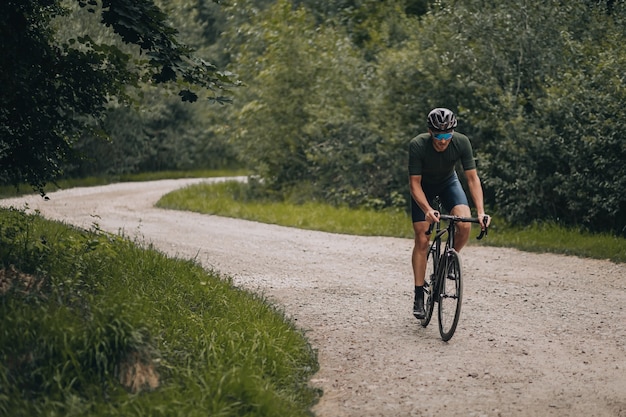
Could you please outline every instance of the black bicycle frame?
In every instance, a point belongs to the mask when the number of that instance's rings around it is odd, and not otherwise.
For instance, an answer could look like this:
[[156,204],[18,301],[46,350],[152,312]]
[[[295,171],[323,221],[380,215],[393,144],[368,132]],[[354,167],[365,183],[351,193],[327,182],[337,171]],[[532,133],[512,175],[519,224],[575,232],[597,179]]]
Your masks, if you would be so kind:
[[[434,274],[433,291],[433,295],[438,293],[440,290],[440,281],[439,277],[441,269],[445,270],[448,257],[445,255],[451,246],[453,248],[454,240],[454,223],[452,227],[441,228],[441,222],[437,222],[436,225],[435,236],[430,248],[429,251],[436,259],[433,274]],[[444,248],[440,247],[442,246],[442,238],[447,233],[449,233],[449,237],[446,241]],[[442,249],[443,249],[443,257],[442,254]]]

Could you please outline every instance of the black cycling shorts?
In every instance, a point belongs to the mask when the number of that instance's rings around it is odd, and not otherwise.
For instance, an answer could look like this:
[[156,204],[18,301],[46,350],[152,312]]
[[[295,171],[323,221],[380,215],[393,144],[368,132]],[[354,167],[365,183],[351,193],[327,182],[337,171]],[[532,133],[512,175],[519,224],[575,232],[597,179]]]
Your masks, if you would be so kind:
[[[452,208],[458,205],[464,205],[469,206],[469,202],[456,173],[443,183],[439,184],[426,184],[422,183],[422,188],[429,202],[432,202],[437,195],[440,198],[443,208],[449,213]],[[425,215],[414,200],[415,199],[411,198],[411,205],[412,221],[415,222],[425,221]]]

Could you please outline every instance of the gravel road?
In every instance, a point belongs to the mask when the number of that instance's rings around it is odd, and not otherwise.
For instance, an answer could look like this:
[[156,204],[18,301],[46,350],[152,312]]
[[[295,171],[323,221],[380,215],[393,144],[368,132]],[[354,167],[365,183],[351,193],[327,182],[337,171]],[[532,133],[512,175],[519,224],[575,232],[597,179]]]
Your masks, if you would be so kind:
[[78,188],[51,193],[47,202],[37,196],[0,200],[0,205],[40,210],[45,217],[87,228],[96,223],[106,231],[139,237],[172,256],[198,259],[205,267],[232,276],[236,284],[261,293],[280,306],[303,329],[318,352],[321,368],[311,382],[325,391],[314,411],[318,417],[422,416],[626,416],[626,265],[609,262],[472,245],[462,251],[465,282],[462,316],[456,333],[449,343],[440,341],[436,319],[424,330],[412,316],[411,239],[350,236],[309,231],[207,215],[158,209],[152,206],[164,193],[205,179],[183,179]]

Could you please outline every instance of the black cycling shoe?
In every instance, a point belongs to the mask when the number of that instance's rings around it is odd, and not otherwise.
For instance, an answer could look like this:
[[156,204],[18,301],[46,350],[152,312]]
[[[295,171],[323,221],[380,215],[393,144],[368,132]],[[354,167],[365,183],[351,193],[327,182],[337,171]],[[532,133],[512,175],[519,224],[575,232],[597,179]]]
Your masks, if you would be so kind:
[[416,319],[420,320],[424,319],[426,315],[424,307],[424,302],[423,297],[419,297],[414,300],[413,314]]

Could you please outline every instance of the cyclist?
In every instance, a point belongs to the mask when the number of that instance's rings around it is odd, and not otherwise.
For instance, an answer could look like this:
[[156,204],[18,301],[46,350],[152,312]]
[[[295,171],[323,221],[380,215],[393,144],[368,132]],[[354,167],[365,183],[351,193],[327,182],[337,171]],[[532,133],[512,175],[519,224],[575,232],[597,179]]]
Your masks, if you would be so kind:
[[[425,280],[426,267],[429,238],[426,234],[430,224],[439,220],[439,212],[429,205],[438,194],[444,208],[452,215],[463,217],[471,217],[471,212],[467,198],[455,170],[456,162],[461,161],[465,174],[470,194],[479,218],[484,217],[483,194],[481,182],[477,173],[472,147],[468,137],[454,130],[457,125],[457,119],[451,110],[444,108],[435,108],[427,115],[428,133],[420,134],[411,140],[409,147],[409,162],[408,166],[410,183],[412,218],[415,240],[412,257],[415,291],[413,314],[417,319],[425,318],[423,288]],[[469,239],[471,223],[458,223],[454,247],[459,252]],[[487,227],[491,219],[487,217]]]

